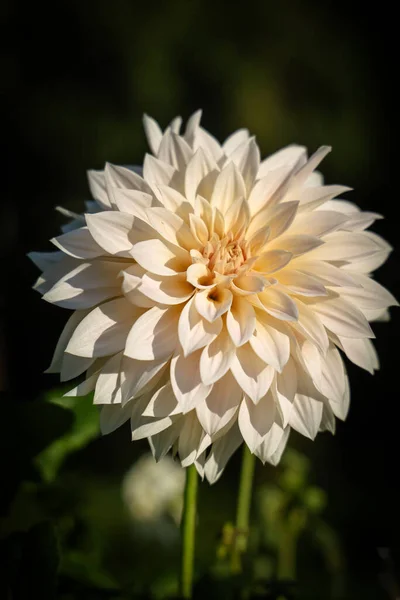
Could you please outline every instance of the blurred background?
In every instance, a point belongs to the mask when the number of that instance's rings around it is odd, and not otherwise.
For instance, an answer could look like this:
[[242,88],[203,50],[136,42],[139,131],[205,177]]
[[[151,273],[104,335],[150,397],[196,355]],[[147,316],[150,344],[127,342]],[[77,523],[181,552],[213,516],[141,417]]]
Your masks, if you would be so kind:
[[[373,228],[396,247],[398,243],[397,149],[395,145],[398,113],[395,81],[397,26],[386,10],[367,3],[247,0],[245,4],[199,0],[152,2],[60,0],[51,4],[13,1],[3,3],[5,49],[0,70],[7,105],[3,110],[6,158],[0,220],[2,268],[0,339],[1,435],[0,596],[12,600],[33,598],[90,599],[170,598],[176,594],[182,473],[171,460],[154,468],[145,443],[130,444],[129,425],[102,439],[99,435],[96,410],[89,399],[65,399],[56,375],[44,375],[68,311],[44,303],[31,287],[39,273],[26,257],[28,250],[47,251],[64,220],[53,208],[58,205],[80,212],[89,196],[85,169],[103,167],[105,160],[119,164],[139,164],[147,148],[140,120],[144,111],[157,119],[164,128],[178,113],[186,118],[196,109],[203,108],[203,125],[221,140],[243,125],[256,134],[264,155],[293,142],[307,145],[312,152],[322,143],[334,146],[322,167],[327,182],[353,186],[351,197],[363,210],[376,210],[387,217]],[[399,565],[400,513],[398,410],[398,343],[400,314],[393,309],[392,322],[373,325],[382,369],[373,377],[349,364],[352,404],[347,423],[339,423],[335,438],[324,432],[312,443],[294,434],[280,468],[257,466],[250,551],[244,574],[247,597],[267,598],[395,600],[400,597]],[[233,457],[222,479],[213,487],[201,484],[196,574],[196,598],[237,598],[237,584],[228,579],[226,569],[238,478],[240,453]],[[400,298],[397,253],[378,272],[376,278]]]

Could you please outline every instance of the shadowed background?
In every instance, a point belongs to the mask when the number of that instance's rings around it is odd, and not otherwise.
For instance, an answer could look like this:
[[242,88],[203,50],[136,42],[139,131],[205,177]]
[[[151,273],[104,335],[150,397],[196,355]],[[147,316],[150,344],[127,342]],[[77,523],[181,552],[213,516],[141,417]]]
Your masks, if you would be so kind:
[[[264,155],[293,142],[307,145],[312,153],[321,143],[334,146],[322,167],[327,183],[341,183],[355,188],[348,197],[365,210],[378,211],[387,217],[373,228],[395,246],[399,243],[394,130],[397,116],[392,87],[395,33],[389,18],[362,4],[286,0],[280,3],[251,0],[240,6],[203,0],[139,3],[122,0],[111,3],[68,1],[50,5],[9,2],[4,6],[6,49],[2,61],[2,78],[6,93],[5,128],[10,130],[1,208],[3,272],[0,351],[1,358],[3,474],[1,535],[4,573],[1,583],[11,598],[30,598],[34,588],[41,598],[168,597],[174,592],[174,571],[179,550],[175,521],[167,520],[170,538],[147,537],[129,529],[120,491],[123,475],[147,448],[145,443],[130,444],[128,426],[103,439],[97,437],[96,414],[86,405],[51,400],[62,395],[56,375],[43,375],[69,311],[46,304],[30,289],[38,273],[25,257],[29,250],[51,250],[50,240],[65,220],[53,209],[58,204],[80,213],[89,194],[85,169],[103,167],[105,161],[121,164],[140,163],[147,148],[141,122],[143,112],[153,115],[164,128],[177,113],[186,118],[196,109],[203,108],[203,125],[221,140],[243,125],[256,135]],[[392,322],[373,325],[382,369],[373,377],[349,365],[353,404],[346,424],[339,424],[335,438],[325,432],[313,444],[294,434],[290,445],[310,459],[309,483],[326,492],[324,519],[338,539],[340,560],[324,560],[310,524],[308,536],[299,536],[298,598],[396,599],[395,580],[400,534],[398,463],[398,312],[392,310]],[[224,522],[233,519],[239,457],[235,455],[221,481],[211,489],[205,482],[201,488],[198,597],[218,589],[215,581],[207,585],[209,568],[215,561],[215,547]],[[378,272],[376,278],[400,298],[396,253]],[[271,467],[258,465],[255,478],[259,486],[278,476]],[[332,587],[332,570],[340,580],[339,588]],[[378,548],[388,548],[394,564],[383,558],[389,553]]]

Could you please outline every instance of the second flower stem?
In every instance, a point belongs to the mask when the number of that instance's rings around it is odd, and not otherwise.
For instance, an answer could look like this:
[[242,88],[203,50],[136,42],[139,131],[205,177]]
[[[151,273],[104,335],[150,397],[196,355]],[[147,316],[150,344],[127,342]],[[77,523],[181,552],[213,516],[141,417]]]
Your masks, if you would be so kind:
[[186,482],[184,496],[184,504],[181,528],[182,542],[182,555],[181,566],[180,589],[180,596],[185,599],[192,599],[195,545],[195,536],[197,501],[198,477],[195,466],[191,465],[186,470]]
[[235,536],[233,546],[231,561],[231,567],[232,573],[236,574],[242,572],[242,562],[241,560],[242,554],[246,552],[248,542],[250,511],[252,495],[253,479],[255,467],[255,455],[251,453],[245,442],[243,448],[242,462],[239,489],[237,507],[235,531]]

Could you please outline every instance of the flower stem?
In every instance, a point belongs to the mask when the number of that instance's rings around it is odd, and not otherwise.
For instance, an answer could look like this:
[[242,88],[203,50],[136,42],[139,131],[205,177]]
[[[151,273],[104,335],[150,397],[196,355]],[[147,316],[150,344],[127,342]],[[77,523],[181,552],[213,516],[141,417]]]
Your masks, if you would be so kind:
[[181,572],[180,585],[180,596],[185,599],[192,599],[192,594],[194,563],[195,539],[196,513],[197,494],[198,484],[198,476],[195,466],[191,465],[186,470],[186,482],[184,496],[184,504],[181,528],[182,544]]
[[242,570],[241,555],[246,552],[248,540],[249,528],[249,521],[252,493],[252,488],[255,465],[255,455],[251,453],[246,444],[243,444],[243,453],[238,498],[236,520],[236,534],[233,546],[231,561],[231,569],[233,574],[239,574]]

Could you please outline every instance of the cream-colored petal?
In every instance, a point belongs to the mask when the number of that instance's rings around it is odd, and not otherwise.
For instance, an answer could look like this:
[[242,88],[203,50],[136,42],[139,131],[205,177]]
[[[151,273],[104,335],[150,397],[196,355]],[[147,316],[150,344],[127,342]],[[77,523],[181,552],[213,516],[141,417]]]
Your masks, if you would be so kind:
[[220,317],[228,311],[232,303],[233,296],[231,291],[222,287],[215,287],[210,290],[206,289],[202,291],[198,291],[195,297],[195,305],[198,312],[203,318],[210,322],[214,321]]
[[245,185],[242,176],[233,162],[229,162],[222,170],[217,177],[211,199],[211,205],[219,210],[224,216],[235,201],[245,197],[246,195]]
[[262,443],[263,439],[268,433],[273,425],[276,412],[276,406],[272,394],[268,393],[262,398],[258,404],[254,404],[249,398],[245,398],[242,402],[239,411],[238,424],[244,440],[252,453],[255,452],[256,448]]
[[143,120],[143,124],[148,143],[153,154],[157,156],[162,137],[162,131],[157,122],[151,117],[145,114],[144,113]]
[[274,273],[279,270],[284,268],[291,260],[293,255],[289,251],[276,249],[267,251],[260,255],[254,264],[253,269],[261,273],[268,274]]
[[269,314],[278,319],[286,321],[296,321],[298,318],[298,309],[296,303],[287,294],[275,288],[277,286],[271,286],[259,294],[258,293],[258,298],[262,305]]
[[256,321],[254,308],[245,298],[235,295],[234,294],[232,303],[226,317],[226,325],[230,336],[235,346],[239,347],[248,342],[254,332]]
[[75,258],[84,259],[89,259],[101,256],[105,254],[104,250],[94,239],[88,228],[84,227],[79,229],[74,230],[51,239],[51,242],[64,253]]
[[67,346],[66,351],[71,354],[82,357],[100,357],[116,353],[123,349],[131,326],[137,317],[141,314],[141,310],[131,304],[124,298],[110,301],[97,307],[88,314],[79,324],[71,338]]
[[190,254],[185,250],[167,242],[156,239],[149,239],[149,240],[137,243],[133,246],[130,252],[131,256],[147,271],[156,275],[167,276],[173,276],[179,273],[185,272],[192,262]]
[[275,372],[273,368],[265,363],[259,357],[253,350],[250,344],[246,345],[236,349],[236,353],[231,365],[231,371],[244,393],[248,395],[254,403],[258,403],[265,395],[269,389],[273,380]]
[[169,305],[181,304],[189,299],[193,295],[194,291],[193,286],[187,282],[185,274],[180,274],[172,276],[163,276],[145,273],[142,278],[138,289],[142,294],[160,304]]
[[206,386],[216,382],[224,376],[230,367],[235,355],[235,347],[230,337],[225,329],[222,330],[218,337],[205,347],[201,354],[200,363],[200,367],[201,379]]
[[202,350],[200,349],[185,357],[184,354],[178,351],[171,360],[170,374],[172,387],[181,409],[183,413],[187,413],[194,408],[206,398],[211,391],[212,385],[205,385],[202,381],[200,375],[200,357]]
[[222,328],[222,319],[219,317],[211,323],[203,318],[197,311],[193,298],[186,303],[179,318],[178,330],[179,340],[186,356],[198,349],[202,348],[213,341],[219,334]]
[[214,384],[212,390],[204,401],[198,404],[196,410],[198,418],[205,432],[212,437],[229,423],[236,412],[243,396],[243,392],[229,371],[228,371],[224,377]]
[[147,311],[138,318],[129,332],[126,342],[124,354],[129,357],[139,360],[167,360],[173,353],[178,344],[178,321],[180,313],[180,307],[161,308],[153,307]]

